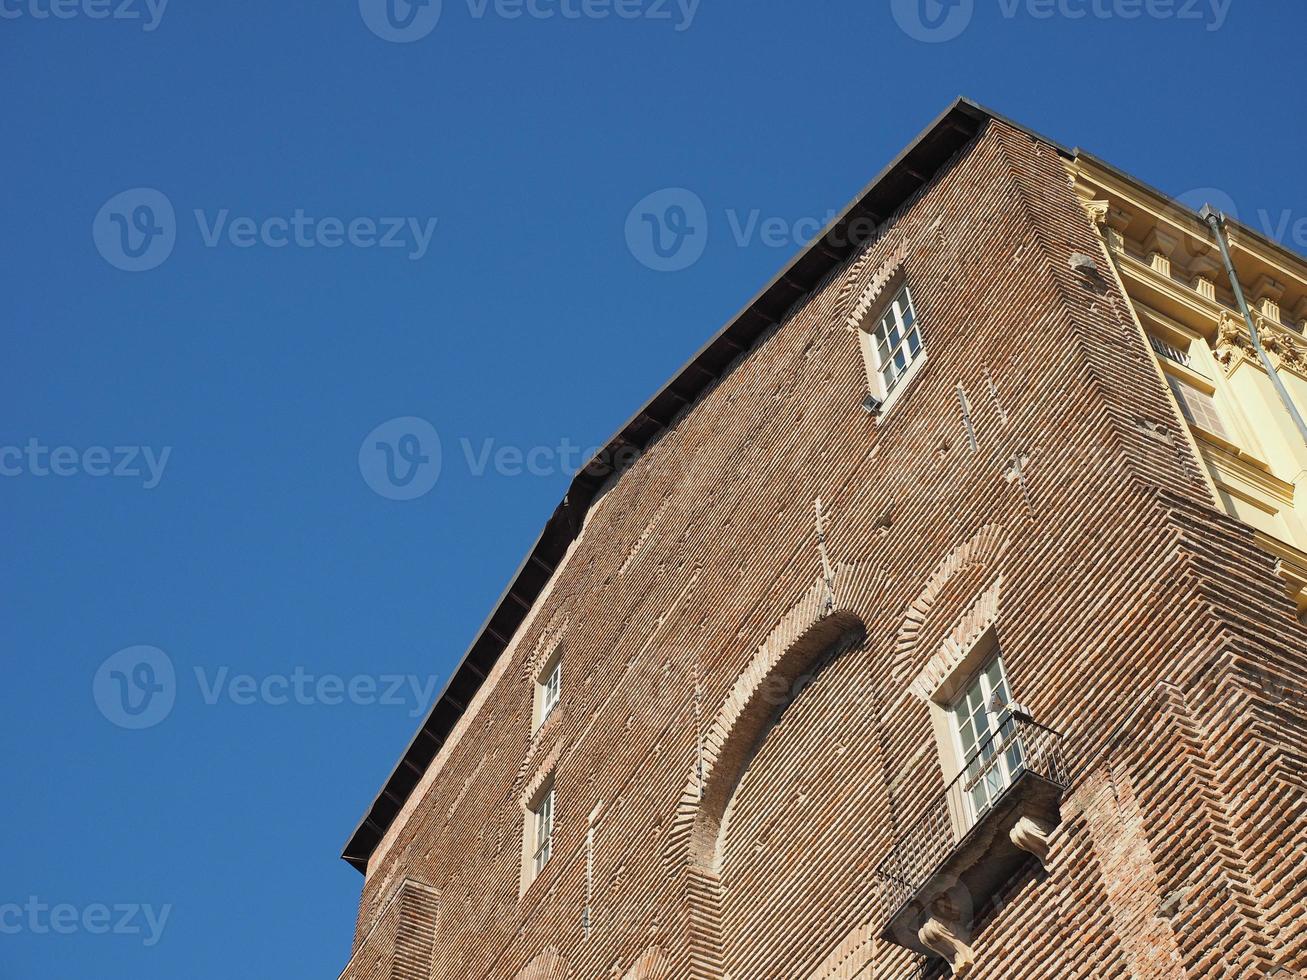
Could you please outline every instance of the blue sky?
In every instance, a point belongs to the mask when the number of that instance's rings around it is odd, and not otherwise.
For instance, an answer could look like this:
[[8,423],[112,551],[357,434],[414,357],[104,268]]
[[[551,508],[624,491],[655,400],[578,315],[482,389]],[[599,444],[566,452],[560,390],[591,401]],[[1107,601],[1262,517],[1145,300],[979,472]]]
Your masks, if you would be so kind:
[[[462,0],[386,10],[383,1],[57,0],[0,0],[3,347],[0,478],[4,523],[0,800],[8,843],[0,871],[0,978],[334,978],[346,963],[361,877],[336,855],[563,491],[583,449],[603,441],[825,221],[959,93],[1069,144],[1079,144],[1171,193],[1202,191],[1302,248],[1307,232],[1300,97],[1303,6],[1236,0],[973,0],[969,3],[677,0]],[[662,215],[658,248],[643,214]]]

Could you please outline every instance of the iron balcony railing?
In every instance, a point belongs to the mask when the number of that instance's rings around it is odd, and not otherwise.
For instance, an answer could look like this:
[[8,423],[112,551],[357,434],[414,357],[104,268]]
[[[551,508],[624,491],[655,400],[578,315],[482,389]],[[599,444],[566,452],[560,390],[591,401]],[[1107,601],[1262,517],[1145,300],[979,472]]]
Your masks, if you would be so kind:
[[997,728],[968,758],[961,772],[938,797],[933,798],[919,818],[901,834],[875,873],[889,884],[888,909],[896,910],[915,896],[954,850],[1023,776],[1034,775],[1065,789],[1068,781],[1062,751],[1062,734],[1035,722],[1027,715],[1018,711],[1004,713]]

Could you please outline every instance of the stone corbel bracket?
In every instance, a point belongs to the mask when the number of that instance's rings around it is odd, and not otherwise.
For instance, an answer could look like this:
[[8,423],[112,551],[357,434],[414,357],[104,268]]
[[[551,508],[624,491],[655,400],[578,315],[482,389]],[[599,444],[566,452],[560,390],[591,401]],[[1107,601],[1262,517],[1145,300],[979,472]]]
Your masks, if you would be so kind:
[[949,965],[955,977],[962,977],[967,975],[975,964],[974,954],[969,944],[969,935],[967,930],[957,921],[937,913],[927,918],[918,931],[918,938],[922,945],[941,956]]

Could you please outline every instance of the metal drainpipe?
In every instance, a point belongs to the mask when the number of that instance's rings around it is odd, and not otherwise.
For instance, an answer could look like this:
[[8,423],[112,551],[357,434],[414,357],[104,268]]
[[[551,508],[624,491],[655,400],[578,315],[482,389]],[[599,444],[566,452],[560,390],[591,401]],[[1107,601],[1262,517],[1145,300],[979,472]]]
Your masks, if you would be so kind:
[[1205,206],[1200,215],[1212,230],[1216,238],[1231,287],[1249,330],[1251,341],[1261,363],[1271,380],[1279,397],[1292,418],[1305,445],[1307,445],[1307,425],[1268,355],[1262,347],[1257,325],[1248,305],[1233,264],[1224,227],[1224,216],[1209,204]]

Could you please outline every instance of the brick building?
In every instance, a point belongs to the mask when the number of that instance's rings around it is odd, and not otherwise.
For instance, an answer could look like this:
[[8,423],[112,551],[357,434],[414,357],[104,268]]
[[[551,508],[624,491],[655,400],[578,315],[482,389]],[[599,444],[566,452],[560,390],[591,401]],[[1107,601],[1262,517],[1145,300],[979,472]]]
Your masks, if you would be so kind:
[[[910,977],[1051,978],[1307,977],[1307,501],[1307,449],[1283,395],[1307,411],[1307,262],[1231,220],[1213,225],[1090,155],[1063,148],[963,99],[948,109],[614,438],[607,455],[577,478],[343,854],[366,875],[347,980],[410,978],[801,980]],[[1218,234],[1225,235],[1250,307],[1246,320],[1223,265]]]

